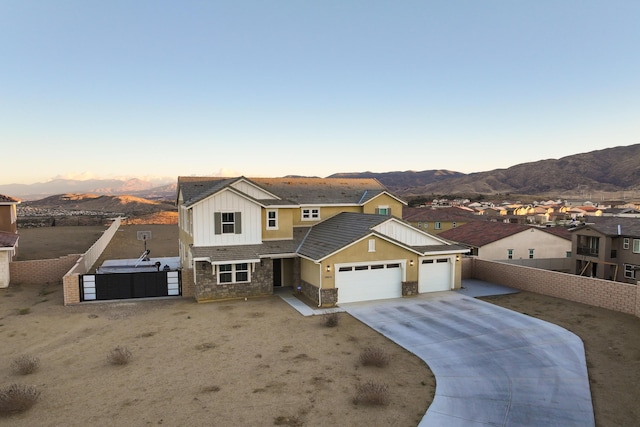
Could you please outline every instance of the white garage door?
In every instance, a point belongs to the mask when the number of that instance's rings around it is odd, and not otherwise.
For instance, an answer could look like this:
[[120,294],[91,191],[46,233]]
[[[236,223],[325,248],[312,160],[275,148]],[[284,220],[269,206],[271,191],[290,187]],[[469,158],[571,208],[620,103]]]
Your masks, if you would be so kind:
[[437,258],[433,259],[423,259],[421,262],[419,272],[418,288],[419,293],[432,292],[450,290],[452,286],[452,273],[451,260],[448,258]]
[[391,298],[398,298],[402,296],[402,269],[400,263],[390,262],[381,262],[368,265],[339,266],[336,275],[336,286],[338,289],[338,303],[343,303]]

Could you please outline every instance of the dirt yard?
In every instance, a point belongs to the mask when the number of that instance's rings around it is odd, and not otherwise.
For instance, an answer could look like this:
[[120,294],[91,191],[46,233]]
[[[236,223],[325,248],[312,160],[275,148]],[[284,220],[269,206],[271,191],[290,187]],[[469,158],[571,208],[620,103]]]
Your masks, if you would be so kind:
[[[304,318],[276,297],[202,304],[186,300],[164,300],[92,304],[64,308],[59,287],[21,286],[0,290],[0,343],[0,387],[16,382],[36,385],[42,392],[40,402],[23,414],[0,419],[0,425],[24,426],[93,425],[294,425],[405,426],[417,425],[432,399],[435,383],[427,365],[344,313],[337,328],[326,328],[318,317]],[[584,340],[597,426],[637,426],[640,419],[640,318],[533,293],[523,293],[482,299],[563,326]],[[134,239],[137,231],[153,231],[148,246],[154,256],[176,256],[177,226],[123,225],[105,254],[106,258],[137,258],[144,244]],[[76,230],[65,231],[62,237],[43,237],[49,230],[31,229],[21,239],[21,249],[29,256],[29,246],[56,242],[56,248],[78,254],[86,249],[71,248],[83,241]],[[391,401],[388,406],[375,407],[353,404],[357,385],[370,380],[387,384]],[[383,348],[391,357],[391,364],[383,369],[360,366],[359,355],[369,344]],[[10,362],[22,353],[37,355],[43,363],[39,371],[26,377],[12,373]],[[133,360],[125,366],[110,366],[106,361],[107,352],[119,345],[128,347],[133,352]]]
[[[84,426],[143,425],[196,426],[226,425],[243,426],[275,425],[298,426],[344,425],[355,426],[409,426],[417,424],[430,404],[435,390],[435,380],[425,363],[348,315],[340,313],[338,327],[326,327],[321,317],[303,317],[278,297],[200,304],[184,299],[95,303],[63,307],[61,288],[23,285],[0,289],[0,388],[15,383],[35,385],[41,392],[40,401],[27,412],[0,418],[0,425],[23,426]],[[177,242],[165,243],[158,228],[137,225],[121,227],[108,251],[126,257],[138,257],[142,243],[135,240],[136,230],[153,231],[148,246],[156,256],[176,255]],[[356,387],[369,381],[386,385],[390,402],[385,406],[355,405]],[[381,368],[362,366],[358,358],[368,345],[381,349],[390,357],[389,366]],[[14,374],[11,362],[22,353],[40,357],[41,368],[28,376]],[[117,346],[126,346],[132,353],[132,360],[124,366],[112,366],[107,361],[107,354]],[[45,244],[44,234],[54,236],[49,229],[29,237]],[[67,242],[81,241],[64,230]]]

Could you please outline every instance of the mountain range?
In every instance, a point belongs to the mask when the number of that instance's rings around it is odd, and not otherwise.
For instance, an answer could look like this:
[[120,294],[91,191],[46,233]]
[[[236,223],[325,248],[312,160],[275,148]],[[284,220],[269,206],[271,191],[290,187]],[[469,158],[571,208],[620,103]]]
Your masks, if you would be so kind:
[[[515,165],[509,168],[467,174],[446,170],[404,171],[376,173],[370,172],[336,173],[329,177],[358,178],[376,178],[391,191],[405,198],[435,195],[505,195],[509,194],[542,196],[551,198],[590,197],[599,193],[614,197],[626,196],[640,198],[640,144],[610,148],[568,156],[558,159],[549,159]],[[75,193],[90,193],[102,195],[130,195],[155,200],[171,200],[175,198],[176,182],[161,185],[140,179],[118,180],[82,180],[56,179],[44,183],[0,185],[0,194],[27,200],[34,200],[56,194]]]

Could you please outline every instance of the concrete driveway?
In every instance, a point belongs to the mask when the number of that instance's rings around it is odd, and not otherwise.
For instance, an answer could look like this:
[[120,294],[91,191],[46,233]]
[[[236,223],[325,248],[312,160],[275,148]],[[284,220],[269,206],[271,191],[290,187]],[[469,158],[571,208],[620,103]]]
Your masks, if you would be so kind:
[[442,292],[411,298],[347,304],[342,306],[347,312],[424,360],[435,374],[437,384],[435,398],[419,426],[471,427],[476,426],[574,426],[587,427],[595,425],[583,344],[579,337],[558,326],[454,292]]

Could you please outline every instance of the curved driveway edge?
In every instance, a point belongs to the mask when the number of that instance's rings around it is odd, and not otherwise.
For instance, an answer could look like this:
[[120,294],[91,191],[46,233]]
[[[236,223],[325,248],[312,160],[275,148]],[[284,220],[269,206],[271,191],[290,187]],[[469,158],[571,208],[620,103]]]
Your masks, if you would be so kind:
[[580,338],[563,328],[547,322],[453,292],[442,292],[410,298],[347,304],[342,306],[348,313],[416,355],[426,362],[436,377],[436,391],[434,399],[419,426],[437,427],[474,426],[572,426],[589,427],[595,424],[583,343]]

